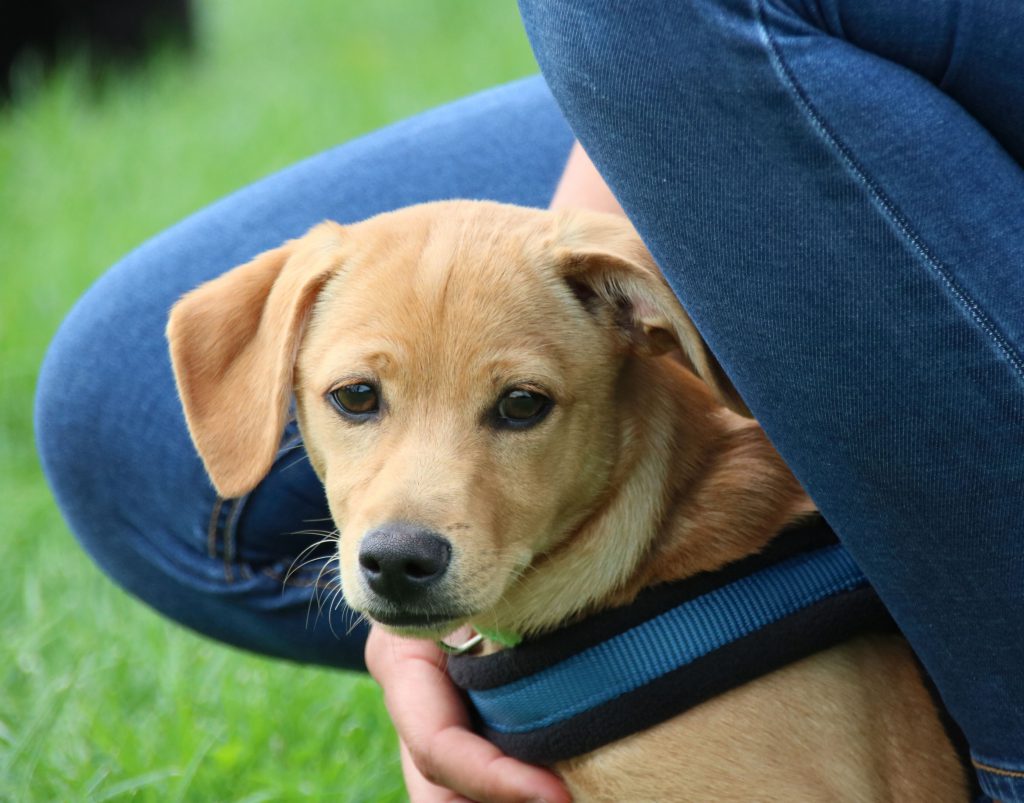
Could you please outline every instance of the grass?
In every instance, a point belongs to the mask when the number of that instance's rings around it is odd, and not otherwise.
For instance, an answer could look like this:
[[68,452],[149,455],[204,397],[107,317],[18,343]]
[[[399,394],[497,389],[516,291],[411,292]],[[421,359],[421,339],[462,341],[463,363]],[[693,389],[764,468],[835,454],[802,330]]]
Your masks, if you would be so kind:
[[105,74],[93,83],[82,61],[70,58],[45,79],[23,69],[15,103],[0,110],[0,498],[5,516],[0,558],[8,573],[0,590],[0,800],[278,801],[293,800],[389,801],[403,799],[395,740],[375,687],[367,678],[266,660],[212,643],[163,620],[113,586],[74,545],[45,487],[32,447],[31,402],[35,379],[47,342],[72,303],[95,278],[132,247],[210,201],[291,162],[399,118],[476,90],[535,71],[512,0],[376,0],[372,3],[207,0],[197,4],[200,37],[194,53],[161,52],[141,70]]

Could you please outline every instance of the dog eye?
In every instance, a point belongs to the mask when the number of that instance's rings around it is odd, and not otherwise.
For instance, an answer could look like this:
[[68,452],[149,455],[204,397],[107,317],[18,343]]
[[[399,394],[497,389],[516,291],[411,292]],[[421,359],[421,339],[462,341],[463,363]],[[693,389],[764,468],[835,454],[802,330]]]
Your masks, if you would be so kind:
[[524,428],[540,422],[551,408],[553,402],[549,398],[539,393],[522,389],[516,389],[509,392],[499,400],[495,411],[498,424],[509,427]]
[[373,386],[363,383],[357,383],[340,387],[330,392],[330,398],[341,412],[352,416],[363,417],[378,411],[379,407],[378,393]]

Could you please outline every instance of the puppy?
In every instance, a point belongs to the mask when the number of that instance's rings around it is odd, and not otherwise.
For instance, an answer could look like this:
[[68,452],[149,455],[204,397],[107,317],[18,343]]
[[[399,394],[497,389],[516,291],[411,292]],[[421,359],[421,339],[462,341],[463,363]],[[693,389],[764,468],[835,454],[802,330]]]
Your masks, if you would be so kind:
[[[555,213],[482,202],[442,202],[404,209],[346,227],[329,222],[192,291],[173,308],[168,333],[178,387],[193,440],[220,495],[231,498],[250,491],[271,467],[293,395],[306,448],[338,527],[342,588],[350,608],[403,635],[435,639],[468,622],[483,631],[538,635],[594,611],[627,603],[646,587],[716,569],[761,550],[783,529],[814,511],[813,505],[741,404],[627,220],[593,213]],[[894,635],[853,639],[721,695],[667,722],[556,766],[578,800],[946,801],[966,799],[963,773],[905,643]]]

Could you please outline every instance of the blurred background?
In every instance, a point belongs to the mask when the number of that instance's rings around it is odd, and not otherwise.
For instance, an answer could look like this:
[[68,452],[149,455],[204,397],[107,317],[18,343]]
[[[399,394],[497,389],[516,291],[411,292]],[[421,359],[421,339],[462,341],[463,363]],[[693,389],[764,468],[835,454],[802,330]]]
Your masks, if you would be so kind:
[[[50,499],[34,454],[30,411],[35,380],[47,343],[75,299],[112,263],[142,241],[224,194],[306,156],[437,104],[536,71],[513,0],[377,0],[359,3],[330,0],[170,0],[163,23],[118,16],[143,1],[94,3],[40,0],[21,24],[12,4],[5,4],[0,123],[0,563],[8,572],[0,587],[0,801],[268,801],[318,799],[373,801],[404,800],[394,736],[374,685],[367,678],[265,660],[202,639],[155,615],[115,587],[80,552]],[[85,13],[89,5],[101,7],[99,17]]]

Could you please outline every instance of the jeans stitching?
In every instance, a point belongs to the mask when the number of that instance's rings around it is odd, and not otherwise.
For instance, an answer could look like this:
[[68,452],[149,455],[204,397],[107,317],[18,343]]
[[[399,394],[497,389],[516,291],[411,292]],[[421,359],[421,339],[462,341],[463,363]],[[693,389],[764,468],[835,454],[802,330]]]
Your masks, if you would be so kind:
[[235,581],[234,568],[234,563],[236,551],[236,529],[243,507],[243,502],[247,497],[247,495],[233,500],[229,515],[224,530],[224,552],[223,563],[226,582],[230,584]]
[[[212,510],[207,531],[207,551],[210,558],[216,560],[219,544],[223,552],[222,565],[225,582],[232,585],[236,579],[236,567],[240,579],[247,580],[254,576],[252,567],[245,563],[235,563],[237,551],[237,528],[249,494],[229,500],[218,496]],[[322,579],[323,571],[319,569],[314,579],[301,580],[295,575],[289,579],[289,583],[301,587],[331,588],[331,581]],[[302,442],[301,434],[297,432],[291,436],[284,439],[278,451],[276,459],[278,460]],[[265,567],[259,573],[277,581],[281,581],[288,573]],[[286,428],[295,422],[293,417],[286,424]],[[225,521],[221,526],[222,515]]]
[[1013,778],[1020,778],[1024,779],[1024,772],[1021,772],[1003,769],[991,766],[981,762],[976,759],[972,759],[972,763],[977,769],[1001,776]]
[[214,505],[212,511],[207,532],[207,547],[208,557],[212,559],[216,559],[216,552],[219,518],[222,507],[225,500],[218,496]]
[[[299,573],[312,574],[312,569],[299,569],[289,577],[287,584],[302,587],[331,588],[331,581],[322,581],[321,577],[323,573],[322,569],[317,571],[317,575],[312,579],[300,580]],[[296,431],[293,435],[282,440],[275,461],[279,460],[302,443],[303,439],[301,432]],[[288,574],[287,570],[283,571],[270,567],[262,567],[261,574],[283,583]],[[293,411],[285,425],[286,431],[289,426],[297,423],[297,419]],[[331,561],[330,557],[325,559]]]
[[873,181],[845,144],[836,136],[812,102],[783,56],[780,47],[768,28],[765,17],[765,0],[752,0],[759,30],[767,45],[771,60],[811,123],[825,140],[839,155],[855,178],[863,184],[899,231],[916,250],[933,272],[985,333],[1009,362],[1017,374],[1019,380],[1024,381],[1024,361],[979,306],[955,280],[939,260],[935,257],[896,206],[877,183]]

